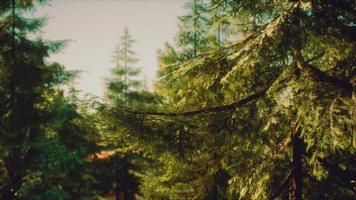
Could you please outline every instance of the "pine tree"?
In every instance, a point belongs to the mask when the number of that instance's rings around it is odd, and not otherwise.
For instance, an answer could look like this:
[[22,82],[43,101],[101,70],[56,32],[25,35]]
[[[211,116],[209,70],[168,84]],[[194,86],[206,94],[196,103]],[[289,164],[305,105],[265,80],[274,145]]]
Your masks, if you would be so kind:
[[[116,154],[106,161],[106,165],[100,165],[108,174],[112,175],[101,182],[104,184],[114,185],[113,191],[114,190],[117,199],[134,200],[138,191],[139,183],[136,174],[138,169],[140,169],[137,163],[143,162],[142,157],[134,150],[136,146],[133,140],[128,139],[128,136],[131,135],[131,130],[126,128],[124,124],[131,124],[133,119],[128,118],[125,116],[122,121],[114,121],[106,116],[104,111],[102,116],[107,123],[103,126],[107,127],[104,134],[105,145],[106,149],[116,149]],[[114,51],[113,61],[116,66],[112,69],[113,77],[107,81],[107,97],[115,106],[128,106],[135,107],[146,106],[151,103],[155,104],[156,99],[154,95],[144,90],[146,88],[138,78],[140,71],[136,65],[138,61],[136,54],[133,50],[133,45],[135,41],[130,34],[127,28],[126,28],[119,44]]]
[[127,28],[124,30],[124,34],[121,38],[120,44],[116,46],[113,57],[112,62],[116,65],[112,70],[113,78],[108,81],[108,90],[107,97],[114,102],[124,105],[133,105],[138,99],[138,92],[142,89],[141,83],[137,77],[140,71],[136,65],[138,61],[136,57],[136,53],[132,49],[135,41],[130,34]]
[[[2,175],[0,177],[0,198],[9,200],[14,199],[59,199],[83,197],[88,195],[87,188],[82,185],[83,162],[89,146],[95,146],[94,140],[88,138],[91,133],[95,134],[95,130],[83,123],[83,119],[79,116],[76,106],[64,97],[60,86],[73,79],[76,74],[64,70],[64,67],[57,63],[51,63],[45,60],[50,54],[59,50],[63,45],[64,41],[48,41],[41,39],[39,33],[45,19],[33,19],[24,17],[27,11],[32,11],[37,1],[25,1],[9,0],[0,2],[0,61],[1,65],[0,74],[0,127],[1,137],[0,141],[1,147],[0,159]],[[73,144],[74,140],[81,142],[81,147]],[[70,137],[77,134],[81,137]],[[66,135],[65,141],[61,139]]]
[[1,72],[1,94],[2,98],[1,121],[1,128],[3,132],[2,140],[6,149],[2,157],[5,161],[9,179],[3,193],[3,198],[8,199],[13,199],[22,186],[22,179],[27,175],[26,171],[34,167],[32,162],[28,162],[34,159],[35,155],[35,149],[31,145],[35,143],[41,135],[41,123],[45,123],[45,120],[41,117],[42,113],[38,106],[44,100],[43,96],[44,92],[52,82],[55,69],[62,70],[56,65],[46,65],[44,60],[50,52],[55,51],[60,45],[60,43],[46,42],[39,39],[32,41],[27,38],[28,34],[37,31],[43,23],[43,19],[28,19],[21,17],[20,13],[24,10],[32,9],[34,1],[20,1],[12,0],[10,1],[2,1],[0,9],[1,9],[1,61],[2,67]]
[[175,38],[177,46],[179,50],[181,59],[185,60],[190,59],[195,57],[202,52],[206,51],[211,45],[216,42],[209,40],[210,32],[206,27],[206,24],[209,19],[209,16],[207,12],[208,5],[201,0],[193,0],[185,5],[190,10],[186,15],[179,18],[180,22],[179,23],[179,32],[176,38]]
[[[178,36],[177,49],[169,45],[159,54],[160,68],[160,78],[157,91],[163,100],[144,90],[137,78],[139,72],[135,55],[132,49],[134,41],[126,29],[113,58],[115,65],[112,79],[108,80],[108,105],[89,101],[80,101],[73,92],[70,97],[65,97],[59,86],[73,79],[75,75],[64,70],[63,66],[45,61],[49,54],[59,49],[64,42],[47,42],[35,36],[43,23],[43,19],[26,19],[21,15],[35,6],[32,0],[21,1],[9,0],[0,2],[0,199],[65,199],[98,198],[114,189],[117,199],[197,199],[205,200],[246,199],[352,199],[355,195],[354,189],[355,171],[355,107],[356,19],[354,14],[355,2],[350,0],[336,1],[251,1],[219,0],[210,2],[209,7],[202,1],[194,0],[191,15],[181,22],[183,28]],[[234,29],[234,22],[245,37],[236,43],[221,31],[223,27]],[[99,150],[109,150],[113,153],[104,160],[93,160]]]

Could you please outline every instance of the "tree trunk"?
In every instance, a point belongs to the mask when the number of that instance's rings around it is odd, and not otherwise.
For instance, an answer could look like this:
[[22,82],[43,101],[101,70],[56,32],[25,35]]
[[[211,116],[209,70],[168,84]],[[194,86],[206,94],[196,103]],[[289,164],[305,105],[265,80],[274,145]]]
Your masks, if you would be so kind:
[[303,143],[301,138],[300,137],[300,130],[296,128],[296,124],[294,120],[291,124],[291,133],[292,153],[292,199],[295,200],[302,200],[303,179],[302,164]]
[[193,54],[194,58],[196,57],[197,53],[197,17],[196,19],[197,13],[197,0],[194,0],[194,12],[193,17],[194,15],[193,19],[194,17],[193,21],[194,19],[194,50]]

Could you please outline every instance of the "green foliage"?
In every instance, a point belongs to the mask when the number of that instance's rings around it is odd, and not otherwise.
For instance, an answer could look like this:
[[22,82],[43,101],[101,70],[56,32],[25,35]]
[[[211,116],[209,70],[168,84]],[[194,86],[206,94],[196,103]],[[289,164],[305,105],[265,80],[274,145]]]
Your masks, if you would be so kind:
[[33,148],[37,155],[37,159],[33,161],[37,164],[23,179],[22,187],[18,191],[17,195],[19,199],[68,199],[76,197],[82,197],[88,192],[82,186],[80,174],[83,167],[83,159],[79,152],[69,152],[64,145],[53,139],[47,139],[43,138],[37,144],[33,144]]
[[[175,46],[168,44],[158,54],[159,68],[159,79],[155,86],[155,94],[146,91],[138,78],[139,70],[133,47],[134,41],[127,29],[114,53],[112,77],[107,80],[107,102],[90,99],[79,100],[73,88],[67,97],[59,87],[75,78],[75,72],[65,71],[62,65],[44,61],[48,56],[63,46],[63,41],[49,42],[36,37],[44,21],[40,19],[25,19],[21,14],[32,9],[35,2],[28,0],[17,1],[16,9],[12,10],[12,1],[0,2],[0,100],[0,199],[84,199],[99,198],[114,194],[116,198],[164,200],[168,199],[223,200],[232,199],[291,199],[290,188],[296,193],[300,189],[303,199],[350,199],[354,197],[356,135],[355,130],[355,71],[356,55],[354,2],[350,0],[338,1],[246,1],[224,0],[207,1],[193,0],[188,15],[180,18],[180,31],[177,36]],[[290,186],[302,177],[304,187]],[[302,156],[300,168],[296,165],[298,152]]]
[[[356,22],[349,8],[356,6],[350,0],[339,4],[331,2],[303,2],[295,3],[287,1],[222,1],[229,6],[229,12],[239,23],[240,31],[247,35],[244,39],[230,46],[214,50],[214,45],[210,46],[211,50],[191,60],[182,59],[181,53],[168,44],[159,54],[160,68],[160,78],[156,88],[157,93],[166,97],[167,109],[171,109],[187,111],[227,104],[267,88],[267,94],[257,102],[253,102],[245,106],[229,112],[217,114],[202,114],[198,116],[181,119],[177,118],[171,119],[175,123],[195,124],[195,131],[191,133],[192,137],[199,135],[199,144],[183,155],[189,157],[187,163],[193,163],[204,156],[211,157],[218,155],[217,165],[209,164],[209,160],[201,161],[211,171],[219,169],[226,171],[229,177],[229,199],[267,199],[272,196],[290,171],[291,152],[287,148],[291,130],[290,123],[294,121],[298,124],[297,129],[301,131],[303,146],[304,198],[309,199],[335,198],[347,199],[352,197],[352,185],[346,175],[354,172],[349,155],[354,155],[354,100],[349,87],[353,82],[355,40],[343,31],[355,32],[352,23]],[[201,179],[194,191],[198,199],[208,198],[210,181],[202,181],[210,176],[206,174],[188,173],[197,175],[196,179]],[[152,126],[152,120],[159,121],[163,129],[174,134],[177,130],[171,128],[170,121],[147,115],[145,125]],[[288,187],[284,186],[284,190],[278,193],[278,198],[284,199],[288,198]],[[295,56],[296,51],[300,51],[303,62],[312,63],[308,66],[300,64],[300,58]],[[334,189],[326,191],[322,189],[326,187],[325,183],[330,180],[328,187]],[[335,80],[344,81],[346,87],[338,85]],[[160,134],[159,140],[166,138],[166,134]],[[214,1],[215,7],[220,6],[219,1]],[[157,188],[163,187],[161,183],[157,183]],[[187,180],[176,182],[187,184]],[[195,42],[190,39],[190,45]],[[194,186],[194,180],[189,183]]]
[[140,95],[139,93],[142,88],[141,82],[137,78],[139,72],[139,68],[135,65],[138,61],[135,57],[135,53],[132,49],[134,41],[127,28],[125,29],[124,34],[121,38],[121,42],[116,48],[114,52],[113,60],[112,60],[115,66],[112,70],[113,78],[108,80],[107,84],[108,90],[107,97],[115,103],[128,105],[129,101],[132,104],[139,101]]
[[96,144],[95,138],[86,136],[96,134],[96,128],[85,123],[84,114],[79,112],[76,102],[72,102],[63,95],[63,91],[60,89],[62,85],[71,81],[75,76],[74,72],[65,71],[62,65],[55,63],[49,63],[45,60],[52,53],[56,52],[64,45],[64,41],[46,41],[41,39],[38,33],[44,23],[44,19],[31,19],[25,18],[27,12],[30,12],[36,3],[30,0],[23,0],[19,1],[2,1],[0,18],[1,30],[0,34],[1,52],[0,88],[1,106],[0,112],[1,150],[0,158],[1,162],[1,188],[0,199],[77,199],[89,196],[90,186],[84,187],[82,175],[85,171],[86,166],[84,166],[86,155],[89,151],[95,149]]

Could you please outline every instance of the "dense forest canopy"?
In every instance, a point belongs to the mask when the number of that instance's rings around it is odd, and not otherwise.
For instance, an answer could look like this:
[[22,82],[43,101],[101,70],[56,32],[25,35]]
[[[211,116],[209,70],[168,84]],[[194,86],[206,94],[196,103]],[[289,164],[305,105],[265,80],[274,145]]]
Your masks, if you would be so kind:
[[179,17],[179,29],[174,44],[167,43],[157,54],[159,69],[153,92],[148,91],[144,83],[137,78],[140,72],[134,47],[135,39],[126,28],[112,56],[114,66],[111,76],[106,78],[107,93],[104,98],[80,98],[74,87],[65,92],[63,88],[76,78],[76,72],[68,71],[61,64],[50,62],[48,57],[62,48],[66,41],[46,41],[41,38],[40,31],[45,19],[23,17],[38,4],[46,4],[45,0],[5,0],[0,3],[0,199],[55,199],[179,200],[184,199],[204,200],[271,199],[328,199],[347,200],[356,198],[356,106],[355,102],[356,68],[356,3],[352,0],[333,1],[329,0],[191,0],[187,6],[187,15]]

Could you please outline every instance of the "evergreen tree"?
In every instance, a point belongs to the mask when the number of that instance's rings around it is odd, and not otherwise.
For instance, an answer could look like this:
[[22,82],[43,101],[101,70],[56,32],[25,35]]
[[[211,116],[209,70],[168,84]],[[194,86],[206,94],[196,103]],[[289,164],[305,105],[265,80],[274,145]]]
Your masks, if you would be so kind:
[[2,1],[1,6],[1,61],[2,65],[1,92],[2,99],[1,120],[2,140],[5,145],[6,150],[2,156],[5,162],[9,177],[9,181],[2,194],[4,199],[13,199],[22,186],[22,180],[26,175],[26,171],[34,167],[31,161],[35,159],[35,149],[31,145],[35,143],[41,136],[41,124],[45,122],[41,110],[37,105],[44,101],[44,92],[47,88],[52,87],[55,70],[61,70],[58,65],[47,65],[44,60],[51,51],[55,51],[60,45],[60,43],[46,42],[39,39],[33,41],[27,40],[27,35],[32,32],[36,32],[43,23],[43,19],[26,19],[20,16],[20,10],[32,9],[33,5],[33,1],[13,1]]
[[190,59],[195,57],[202,52],[206,51],[211,45],[211,41],[209,39],[210,33],[206,27],[206,23],[209,19],[209,15],[207,15],[207,11],[208,5],[201,0],[193,0],[185,5],[189,10],[188,14],[179,18],[179,32],[176,38],[175,38],[177,46],[180,51],[181,58],[185,60]]
[[[26,12],[31,11],[37,2],[29,0],[25,1],[9,0],[0,2],[0,53],[0,99],[0,113],[1,149],[0,160],[1,165],[0,198],[9,200],[14,199],[60,199],[82,197],[89,195],[90,188],[79,186],[84,182],[81,173],[84,167],[84,160],[89,146],[95,146],[94,140],[85,137],[89,135],[87,129],[78,113],[76,106],[64,97],[60,86],[73,79],[76,74],[64,70],[63,66],[56,63],[50,63],[45,60],[49,55],[59,50],[63,46],[63,41],[47,41],[40,38],[39,31],[45,19],[33,19],[22,17]],[[79,137],[82,146],[73,145],[74,140],[78,141]],[[71,138],[75,133],[81,136],[76,138]],[[61,139],[66,135],[65,141]]]
[[139,74],[139,69],[136,65],[139,60],[135,57],[136,53],[132,49],[135,41],[130,34],[127,28],[124,30],[124,34],[121,38],[120,44],[116,46],[113,57],[113,62],[115,66],[112,70],[113,78],[109,80],[107,84],[108,88],[107,97],[112,101],[119,104],[126,105],[133,105],[139,99],[138,94],[142,87],[140,82],[137,77]]
[[[26,19],[22,14],[33,9],[35,0],[7,0],[0,3],[0,199],[82,199],[101,198],[113,191],[118,200],[149,199],[195,199],[199,200],[252,199],[352,199],[355,195],[355,93],[356,33],[355,2],[350,0],[334,1],[290,1],[286,0],[248,1],[225,0],[207,1],[193,0],[190,14],[182,18],[180,32],[177,37],[177,49],[168,43],[158,57],[160,64],[159,79],[156,89],[159,97],[144,90],[138,78],[137,60],[132,49],[134,41],[126,28],[113,57],[113,78],[107,81],[109,104],[86,100],[79,100],[72,90],[67,98],[59,87],[75,77],[75,73],[65,71],[62,65],[47,62],[45,58],[62,47],[63,41],[51,42],[40,39],[37,34],[44,21],[40,19]],[[237,42],[228,35],[237,29],[244,35],[244,39]]]
[[[101,165],[107,174],[111,174],[107,178],[102,180],[102,183],[110,186],[114,186],[115,195],[117,200],[131,200],[135,199],[138,192],[138,179],[136,175],[137,171],[139,168],[137,163],[143,162],[142,157],[134,150],[136,145],[132,144],[133,141],[128,139],[128,137],[132,132],[124,127],[122,123],[128,124],[133,122],[132,119],[125,117],[124,122],[113,121],[113,119],[107,118],[104,110],[103,117],[107,123],[104,125],[105,133],[104,132],[105,147],[111,149],[116,149],[116,154]],[[132,48],[135,41],[130,34],[127,28],[126,28],[119,44],[114,52],[113,61],[116,66],[112,69],[113,77],[108,82],[107,87],[108,91],[107,96],[112,103],[116,106],[128,106],[135,107],[146,106],[151,103],[155,103],[156,97],[143,89],[146,87],[142,85],[142,81],[138,80],[139,70],[136,65],[138,61]]]

